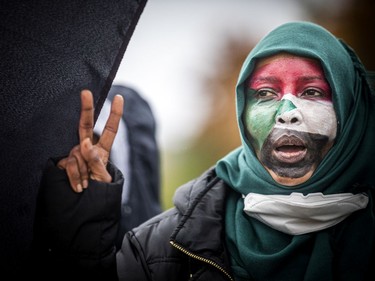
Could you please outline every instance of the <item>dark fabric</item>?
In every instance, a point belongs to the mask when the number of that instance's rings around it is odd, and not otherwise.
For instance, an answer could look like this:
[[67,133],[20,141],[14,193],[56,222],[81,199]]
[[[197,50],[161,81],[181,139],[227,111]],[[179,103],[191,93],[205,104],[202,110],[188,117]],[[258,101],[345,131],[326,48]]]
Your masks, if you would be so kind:
[[[123,175],[116,169],[112,168],[109,162],[108,169],[113,179],[113,183],[105,183],[89,180],[89,187],[81,193],[76,193],[66,184],[67,177],[65,171],[58,168],[51,159],[47,165],[41,185],[36,214],[34,233],[33,251],[31,273],[27,271],[27,276],[32,279],[41,280],[54,276],[52,280],[70,280],[74,278],[83,278],[83,280],[103,280],[116,276],[115,257],[116,250],[113,239],[117,233],[120,214],[121,195],[123,182]],[[97,198],[101,200],[91,200]]]
[[112,100],[115,95],[119,94],[123,96],[125,101],[123,116],[127,130],[130,162],[130,179],[124,179],[130,182],[128,194],[129,200],[123,203],[121,210],[121,219],[117,242],[117,247],[121,246],[123,235],[128,231],[161,212],[159,191],[160,193],[160,173],[159,152],[156,137],[156,125],[153,113],[147,101],[140,96],[135,90],[121,85],[113,85],[108,95],[108,99]]
[[[223,181],[219,180],[212,169],[195,180],[184,185],[177,190],[174,199],[175,207],[157,216],[126,234],[121,250],[117,253],[117,267],[120,280],[172,280],[176,281],[191,280],[230,280],[230,269],[223,240],[224,229],[223,231],[224,200],[227,188]],[[183,250],[177,248],[182,246]]]
[[[62,276],[72,278],[71,274],[74,268],[78,276],[88,275],[80,280],[92,280],[91,277],[109,275],[101,280],[117,280],[112,271],[116,266],[119,279],[128,281],[143,280],[166,281],[201,280],[230,280],[230,269],[224,243],[223,217],[227,187],[222,180],[217,178],[213,169],[208,170],[199,178],[180,187],[175,193],[175,207],[156,216],[126,234],[121,249],[117,252],[116,263],[112,260],[111,242],[113,246],[117,234],[113,231],[116,218],[113,213],[119,213],[121,196],[116,186],[105,186],[105,195],[98,190],[101,186],[92,186],[95,190],[90,192],[90,188],[79,195],[71,191],[68,180],[64,172],[51,165],[46,171],[46,175],[43,179],[43,186],[38,207],[38,228],[42,234],[37,241],[36,248],[41,255],[37,256],[36,263],[45,266],[47,271],[63,272]],[[184,250],[172,246],[171,242]],[[104,207],[103,202],[111,203]],[[95,241],[103,246],[96,246]]]
[[105,99],[129,41],[147,0],[97,1],[87,1],[78,0],[72,1],[14,0],[0,2],[0,122],[1,175],[0,180],[0,264],[12,273],[18,273],[27,259],[32,239],[36,197],[43,168],[48,158],[52,156],[65,155],[78,141],[77,129],[80,109],[80,91],[85,87],[93,91],[97,115]]
[[372,95],[375,96],[375,71],[367,71],[367,79],[369,83],[369,85],[371,89]]

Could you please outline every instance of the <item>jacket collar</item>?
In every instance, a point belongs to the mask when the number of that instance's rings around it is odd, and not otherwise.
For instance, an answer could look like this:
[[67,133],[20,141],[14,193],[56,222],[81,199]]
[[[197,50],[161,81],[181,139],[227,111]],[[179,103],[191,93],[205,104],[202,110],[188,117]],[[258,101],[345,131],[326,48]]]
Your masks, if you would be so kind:
[[215,170],[211,168],[198,178],[180,187],[176,192],[174,199],[174,203],[177,209],[183,214],[182,219],[179,224],[170,237],[171,243],[179,246],[180,250],[193,257],[196,256],[202,259],[206,259],[216,264],[227,272],[231,272],[229,261],[227,257],[225,245],[223,238],[225,234],[224,226],[225,202],[226,191],[228,190],[226,184],[216,176]]

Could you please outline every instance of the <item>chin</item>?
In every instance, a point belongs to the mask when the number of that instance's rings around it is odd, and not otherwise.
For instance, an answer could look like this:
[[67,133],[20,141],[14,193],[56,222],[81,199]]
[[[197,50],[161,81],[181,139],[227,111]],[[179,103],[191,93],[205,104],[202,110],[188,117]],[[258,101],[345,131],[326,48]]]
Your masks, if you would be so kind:
[[313,170],[311,170],[303,175],[304,176],[296,177],[292,177],[282,176],[267,168],[266,167],[267,170],[270,174],[273,179],[278,183],[282,185],[289,186],[291,186],[290,187],[299,185],[305,182],[309,179],[310,179],[313,173]]

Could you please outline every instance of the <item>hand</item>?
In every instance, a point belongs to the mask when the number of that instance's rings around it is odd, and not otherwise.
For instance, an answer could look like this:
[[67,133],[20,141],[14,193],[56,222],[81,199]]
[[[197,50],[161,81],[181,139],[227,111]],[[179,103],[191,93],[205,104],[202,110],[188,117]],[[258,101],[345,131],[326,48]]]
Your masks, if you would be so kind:
[[123,112],[123,97],[120,95],[116,95],[113,100],[110,114],[107,121],[104,129],[97,143],[93,145],[94,110],[92,93],[88,90],[81,91],[81,112],[79,124],[79,132],[80,144],[76,146],[70,151],[69,155],[58,162],[58,167],[66,170],[72,189],[77,192],[82,192],[83,189],[88,187],[88,181],[89,177],[94,180],[106,182],[111,182],[112,179],[106,168],[109,157],[110,150],[117,132],[119,123]]

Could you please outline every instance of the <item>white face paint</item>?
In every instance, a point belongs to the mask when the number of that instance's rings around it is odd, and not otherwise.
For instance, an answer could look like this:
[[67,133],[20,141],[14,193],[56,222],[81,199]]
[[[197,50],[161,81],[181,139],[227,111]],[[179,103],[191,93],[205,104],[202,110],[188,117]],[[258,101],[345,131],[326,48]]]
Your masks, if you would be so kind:
[[246,103],[243,118],[248,137],[260,161],[278,183],[291,186],[302,183],[311,177],[316,168],[333,145],[337,129],[337,121],[335,111],[333,106],[330,86],[325,77],[324,72],[319,62],[313,59],[286,54],[280,54],[259,61],[250,77],[248,86],[250,90],[246,98]]
[[[298,97],[289,93],[283,96],[282,100],[289,100],[296,108],[276,116],[276,122],[274,128],[282,129],[286,129],[309,133],[323,135],[328,137],[331,142],[336,138],[337,124],[336,114],[331,101],[323,100],[310,100],[298,98]],[[299,120],[294,123],[293,120]]]

